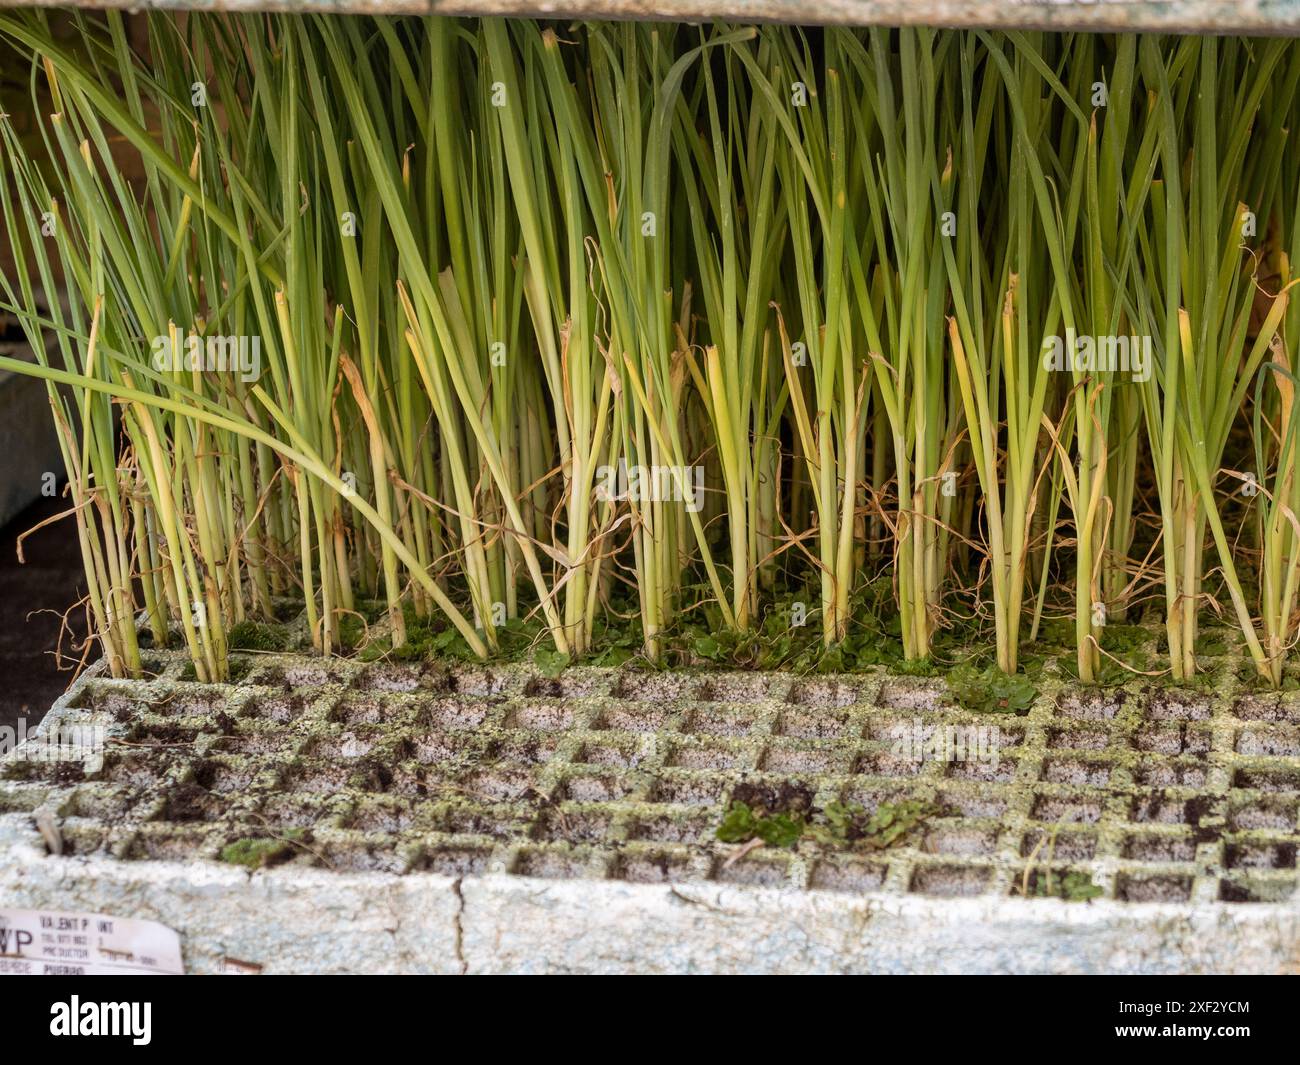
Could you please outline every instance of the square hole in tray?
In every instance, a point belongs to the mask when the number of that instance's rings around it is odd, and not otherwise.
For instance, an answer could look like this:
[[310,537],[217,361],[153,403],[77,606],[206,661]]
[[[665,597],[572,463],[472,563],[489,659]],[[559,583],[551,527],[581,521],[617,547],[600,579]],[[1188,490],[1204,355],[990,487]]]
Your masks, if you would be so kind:
[[1100,799],[1076,797],[1066,795],[1040,794],[1035,797],[1031,810],[1031,817],[1035,820],[1052,824],[1063,823],[1093,824],[1100,820],[1103,807]]
[[1120,874],[1117,889],[1117,897],[1128,902],[1185,902],[1191,897],[1192,877],[1186,876],[1145,875],[1130,873]]
[[918,775],[926,765],[922,759],[902,757],[888,752],[875,752],[865,754],[859,757],[853,767],[852,772],[857,775],[906,778]]
[[1232,713],[1239,719],[1255,721],[1300,723],[1300,705],[1292,701],[1284,701],[1281,696],[1270,694],[1266,695],[1249,695],[1241,697],[1234,705]]
[[1074,862],[1091,860],[1095,856],[1097,844],[1097,835],[1091,831],[1043,830],[1030,830],[1022,837],[1020,851],[1021,857],[1028,858],[1032,856],[1043,861],[1065,861]]
[[542,849],[525,849],[519,855],[513,870],[516,875],[558,879],[579,877],[585,874],[591,867],[591,859],[583,853],[559,849],[544,848]]
[[673,710],[663,707],[613,704],[606,707],[599,712],[592,726],[594,729],[601,730],[646,733],[658,732],[666,728],[673,716]]
[[666,813],[658,816],[648,815],[639,818],[630,828],[629,836],[632,840],[665,843],[680,843],[684,844],[714,841],[717,824],[711,817],[687,816]]
[[1111,769],[1108,763],[1071,757],[1053,756],[1045,761],[1042,768],[1041,779],[1048,782],[1083,787],[1103,787],[1109,782]]
[[761,768],[773,772],[802,774],[843,773],[847,770],[851,755],[848,751],[828,746],[816,747],[796,747],[772,745],[762,757]]
[[427,871],[447,876],[460,877],[481,875],[487,871],[491,852],[489,848],[481,848],[450,846],[441,846],[426,853],[421,860],[421,867]]
[[747,765],[753,757],[752,753],[743,749],[712,742],[683,742],[673,743],[665,764],[669,766],[698,770],[724,770]]
[[666,851],[638,851],[624,851],[616,861],[614,874],[617,878],[638,883],[669,883],[689,879],[691,872],[691,860],[686,856]]
[[919,711],[937,711],[945,708],[947,691],[943,684],[936,682],[909,682],[891,679],[883,682],[878,695],[878,706],[888,709]]
[[1149,862],[1188,862],[1194,860],[1196,851],[1195,841],[1188,836],[1142,834],[1129,836],[1125,839],[1122,853],[1124,858],[1136,861]]
[[1133,772],[1135,782],[1141,786],[1153,788],[1186,787],[1203,787],[1208,782],[1209,768],[1204,761],[1182,759],[1175,761],[1152,757],[1145,757],[1140,760]]
[[496,838],[504,838],[519,834],[522,829],[521,813],[515,808],[508,806],[491,806],[465,804],[444,808],[434,821],[438,831],[453,835],[485,836]]
[[517,801],[529,796],[536,796],[537,778],[529,768],[503,767],[476,769],[458,780],[459,789],[471,798],[485,802]]
[[1112,733],[1104,729],[1079,726],[1052,727],[1048,733],[1048,748],[1096,751],[1105,749],[1111,744]]
[[1123,692],[1095,691],[1078,691],[1068,693],[1059,700],[1057,709],[1059,715],[1077,720],[1088,721],[1108,721],[1115,717],[1123,703],[1124,697]]
[[1225,855],[1226,864],[1229,868],[1256,869],[1296,869],[1296,843],[1290,839],[1282,841],[1254,841],[1229,844],[1226,848]]
[[506,724],[508,728],[547,731],[563,731],[572,727],[575,721],[576,712],[573,706],[564,703],[536,700],[529,700],[511,710]]
[[748,735],[755,728],[758,719],[756,712],[736,709],[725,709],[720,706],[699,706],[690,711],[683,731],[695,734],[729,737],[740,737]]
[[448,679],[448,690],[464,697],[483,699],[495,699],[503,696],[510,687],[511,678],[509,673],[484,666],[462,666],[453,669]]
[[1291,832],[1297,832],[1297,819],[1300,814],[1300,803],[1293,799],[1266,797],[1236,806],[1229,815],[1228,822],[1230,827],[1235,830],[1266,830],[1270,829]]
[[691,698],[697,682],[694,678],[673,673],[642,673],[628,672],[620,675],[613,686],[613,696],[618,699],[639,702],[672,703]]
[[701,680],[695,688],[695,699],[706,702],[745,703],[756,703],[771,698],[780,698],[784,693],[784,682],[771,680],[760,674],[721,674]]
[[1201,818],[1209,812],[1207,800],[1181,798],[1161,792],[1135,795],[1130,806],[1130,819],[1136,823],[1183,824],[1198,826]]
[[620,775],[596,774],[581,775],[575,774],[568,777],[563,784],[560,793],[563,798],[576,802],[611,802],[625,798],[635,790],[635,782]]
[[787,698],[789,703],[806,707],[827,708],[847,707],[863,700],[862,684],[838,678],[810,677],[795,681],[790,688]]
[[245,715],[279,724],[290,724],[300,719],[308,710],[310,703],[305,696],[297,694],[282,694],[284,695],[260,696],[256,697],[246,706]]
[[1017,763],[1014,758],[1001,757],[995,760],[986,759],[955,760],[949,764],[946,775],[950,778],[975,781],[1009,783],[1016,778]]
[[776,730],[776,734],[787,737],[811,739],[832,739],[844,737],[849,728],[849,718],[847,713],[841,710],[817,710],[787,709],[781,715]]
[[601,810],[554,808],[546,811],[534,829],[534,837],[540,840],[563,841],[578,843],[605,841],[615,820],[613,814]]
[[1247,768],[1243,767],[1237,770],[1233,777],[1232,786],[1238,789],[1249,789],[1272,793],[1293,792],[1300,792],[1300,770],[1287,767]]
[[662,777],[654,785],[649,801],[657,803],[700,806],[705,805],[715,805],[721,801],[724,784],[718,779],[699,776],[678,776],[674,777]]
[[534,766],[548,762],[554,757],[559,747],[560,736],[544,734],[521,734],[506,738],[494,738],[484,746],[482,756],[485,761],[495,765],[513,765]]
[[370,665],[357,674],[353,682],[353,687],[365,691],[406,693],[419,691],[432,692],[449,692],[452,688],[448,674],[437,666],[393,663]]
[[1144,716],[1149,721],[1204,721],[1211,717],[1212,705],[1208,697],[1188,693],[1163,690],[1154,690],[1148,694]]
[[851,859],[821,859],[816,862],[811,873],[809,887],[816,889],[856,893],[864,893],[878,890],[883,886],[888,866],[882,863]]
[[1239,755],[1255,757],[1293,757],[1300,756],[1300,730],[1283,726],[1265,726],[1242,729],[1237,733],[1235,749]]
[[925,865],[913,871],[910,891],[920,894],[944,897],[966,897],[979,895],[986,891],[991,881],[992,870],[985,867],[953,865]]
[[641,760],[641,747],[635,743],[622,743],[591,741],[582,744],[574,762],[581,764],[620,767],[633,767]]
[[1210,751],[1212,738],[1210,731],[1206,728],[1189,727],[1186,723],[1173,725],[1165,724],[1143,726],[1136,734],[1134,742],[1139,751],[1165,755],[1204,755]]
[[940,790],[937,796],[938,804],[946,816],[986,819],[999,819],[1005,812],[1008,803],[1005,795],[999,792],[992,792],[982,789],[965,789],[949,788]]
[[535,675],[529,678],[524,687],[523,693],[525,697],[536,698],[575,699],[606,695],[610,690],[610,681],[606,675],[571,672],[558,677]]
[[730,858],[720,858],[715,861],[713,878],[719,882],[766,887],[782,887],[788,885],[790,860],[784,856],[749,853],[739,860],[728,864]]
[[929,829],[925,835],[922,847],[928,853],[965,857],[990,855],[996,850],[998,831],[991,828],[976,828],[965,826],[941,826]]
[[1285,902],[1295,895],[1297,885],[1293,878],[1281,879],[1262,879],[1239,873],[1220,880],[1219,900],[1231,903],[1268,903]]

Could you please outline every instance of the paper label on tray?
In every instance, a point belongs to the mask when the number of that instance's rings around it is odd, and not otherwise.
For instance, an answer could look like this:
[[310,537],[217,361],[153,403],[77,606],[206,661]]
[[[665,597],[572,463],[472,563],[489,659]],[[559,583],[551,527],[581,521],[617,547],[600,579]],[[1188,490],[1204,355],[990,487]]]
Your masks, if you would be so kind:
[[0,975],[75,975],[180,974],[184,973],[179,935],[172,929],[152,921],[90,913],[0,908]]

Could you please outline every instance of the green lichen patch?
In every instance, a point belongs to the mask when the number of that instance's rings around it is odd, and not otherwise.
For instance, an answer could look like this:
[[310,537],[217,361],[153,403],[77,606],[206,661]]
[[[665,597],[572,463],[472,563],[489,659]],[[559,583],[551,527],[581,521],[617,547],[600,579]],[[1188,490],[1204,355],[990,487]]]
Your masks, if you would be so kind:
[[225,846],[218,856],[220,861],[254,870],[280,864],[291,859],[309,839],[309,832],[300,828],[289,828],[279,837],[246,837],[238,839]]
[[980,671],[967,667],[959,667],[948,674],[949,687],[957,701],[963,708],[976,712],[988,712],[1023,716],[1028,713],[1038,694],[1038,689],[1030,679],[1023,675],[1008,675],[993,666]]
[[904,842],[925,820],[938,812],[933,803],[917,800],[907,800],[894,803],[883,803],[873,812],[869,814],[857,804],[829,803],[819,821],[811,826],[813,838],[827,846],[848,847],[859,845],[875,849],[886,849]]
[[744,802],[734,801],[728,810],[716,832],[717,838],[723,842],[741,844],[757,839],[770,846],[779,847],[793,847],[804,834],[806,824],[802,814],[775,813],[771,814],[758,814]]
[[829,848],[843,849],[857,846],[883,850],[901,842],[927,818],[937,812],[932,803],[910,800],[882,804],[871,814],[858,804],[833,802],[821,810],[781,812],[756,811],[743,801],[733,801],[716,833],[721,842],[743,844],[758,840],[771,847],[790,848],[805,838]]
[[289,644],[288,636],[283,626],[246,620],[233,625],[227,635],[228,643],[231,649],[265,652],[276,652],[286,650]]

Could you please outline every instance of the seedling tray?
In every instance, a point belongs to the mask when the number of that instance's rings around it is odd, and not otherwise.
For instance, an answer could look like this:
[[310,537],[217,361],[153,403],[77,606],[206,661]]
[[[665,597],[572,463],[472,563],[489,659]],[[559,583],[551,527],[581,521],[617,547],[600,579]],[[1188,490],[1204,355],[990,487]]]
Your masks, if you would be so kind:
[[[524,666],[418,665],[249,654],[231,686],[187,682],[182,657],[155,653],[147,683],[85,675],[53,711],[44,729],[100,722],[111,735],[101,768],[9,758],[0,771],[0,817],[11,858],[0,875],[3,897],[64,909],[116,907],[179,927],[196,970],[248,955],[264,968],[407,968],[576,970],[1175,971],[1288,968],[1300,957],[1296,856],[1300,802],[1300,694],[1170,690],[1145,679],[1116,688],[1085,688],[1048,676],[1025,715],[973,713],[956,704],[942,680],[873,673],[838,676],[571,669],[554,678]],[[802,838],[791,847],[722,842],[716,834],[735,800],[819,822],[837,802],[870,814],[912,802],[929,812],[895,841]],[[398,923],[414,921],[437,944],[415,958],[344,948],[323,912],[356,931],[378,906]],[[900,756],[900,738],[929,740],[938,729],[998,728],[997,759]],[[248,926],[210,925],[230,905]],[[732,940],[737,920],[757,936],[748,949]],[[479,899],[472,933],[463,922],[469,898]]]

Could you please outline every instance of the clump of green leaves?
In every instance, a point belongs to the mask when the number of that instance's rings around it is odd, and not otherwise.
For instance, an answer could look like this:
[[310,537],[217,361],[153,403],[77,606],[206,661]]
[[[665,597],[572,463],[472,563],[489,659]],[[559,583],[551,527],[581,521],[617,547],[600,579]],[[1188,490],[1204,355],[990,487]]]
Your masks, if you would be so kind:
[[541,646],[535,654],[534,661],[539,672],[545,677],[556,678],[569,666],[571,659],[569,654],[557,651],[553,648]]
[[[1282,674],[1280,681],[1274,685],[1261,675],[1251,662],[1243,662],[1237,669],[1237,680],[1243,686],[1252,690],[1265,690],[1294,691],[1300,688],[1300,677],[1290,668]],[[1218,683],[1215,673],[1204,672],[1179,685],[1169,685],[1194,688],[1206,691],[1212,691]]]
[[1137,625],[1121,624],[1109,624],[1102,629],[1101,647],[1112,654],[1121,655],[1139,651],[1151,641],[1151,632]]
[[[849,616],[843,639],[826,646],[816,621],[818,591],[799,584],[786,585],[774,592],[771,605],[759,612],[755,624],[744,630],[727,625],[713,604],[704,606],[698,620],[664,628],[663,643],[667,660],[680,664],[766,670],[787,670],[800,673],[833,673],[850,672],[880,665],[899,667],[904,659],[898,618],[893,609],[888,581],[875,581],[855,590],[849,600]],[[810,603],[814,604],[798,624],[794,620]]]
[[1008,675],[993,667],[978,671],[968,667],[959,667],[948,674],[949,689],[963,708],[976,712],[1006,713],[1021,716],[1027,714],[1038,694],[1038,689],[1028,677],[1020,674]]
[[822,817],[810,827],[810,835],[818,842],[830,847],[844,847],[860,845],[876,849],[885,849],[900,843],[924,821],[938,812],[932,804],[919,800],[906,800],[896,803],[883,803],[870,815],[858,804],[830,803],[822,813]]
[[219,855],[219,860],[231,864],[240,865],[252,870],[269,867],[289,860],[306,837],[306,830],[294,828],[286,831],[282,837],[258,838],[247,837],[236,840],[224,847]]
[[[1116,687],[1131,681],[1136,676],[1150,671],[1152,665],[1145,653],[1141,651],[1134,651],[1129,653],[1112,657],[1108,655],[1102,656],[1093,671],[1093,676],[1087,683],[1103,687]],[[1079,679],[1077,662],[1064,658],[1060,663],[1062,673],[1073,679]]]
[[1044,618],[1040,624],[1035,643],[1046,650],[1057,651],[1070,650],[1074,645],[1073,619],[1058,618]]
[[1228,640],[1222,632],[1209,632],[1198,635],[1195,647],[1196,655],[1201,656],[1220,656],[1228,654],[1231,648]]
[[733,801],[716,833],[718,840],[729,843],[746,843],[757,838],[769,846],[788,848],[795,845],[804,833],[806,822],[801,814],[776,813],[772,814],[757,813],[745,802]]
[[1070,871],[1057,878],[1048,870],[1041,874],[1035,874],[1029,881],[1028,896],[1041,898],[1052,897],[1068,901],[1086,901],[1104,895],[1104,889],[1093,882],[1091,874],[1083,871]]
[[716,833],[721,842],[746,843],[757,839],[769,846],[788,848],[807,838],[823,846],[842,849],[857,846],[883,850],[900,843],[925,820],[936,812],[934,805],[918,800],[907,800],[896,803],[883,803],[871,815],[860,805],[834,802],[808,816],[803,811],[770,813],[755,809],[743,801],[733,801]]
[[246,620],[232,626],[228,634],[228,644],[231,649],[271,652],[286,650],[288,640],[282,629],[272,625]]

